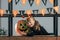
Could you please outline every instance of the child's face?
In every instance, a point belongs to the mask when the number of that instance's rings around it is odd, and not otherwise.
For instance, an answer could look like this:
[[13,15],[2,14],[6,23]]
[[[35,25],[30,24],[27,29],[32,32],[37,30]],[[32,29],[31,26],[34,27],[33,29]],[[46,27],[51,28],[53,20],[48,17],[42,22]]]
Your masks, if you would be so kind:
[[29,22],[27,23],[29,27],[33,27],[35,23],[35,20],[33,18],[29,18]]

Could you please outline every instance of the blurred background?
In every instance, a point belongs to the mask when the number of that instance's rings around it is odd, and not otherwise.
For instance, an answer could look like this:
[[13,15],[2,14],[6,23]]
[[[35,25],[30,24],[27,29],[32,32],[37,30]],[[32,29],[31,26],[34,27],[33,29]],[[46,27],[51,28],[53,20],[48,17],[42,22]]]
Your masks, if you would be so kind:
[[[49,3],[49,0],[47,0],[47,2],[46,6],[44,5],[42,1],[41,2],[40,6],[36,6],[34,2],[32,7],[30,7],[30,6],[28,2],[27,2],[25,7],[22,6],[21,2],[19,2],[16,6],[15,1],[16,0],[13,0],[13,9],[16,10],[25,10],[30,9],[34,10],[44,8],[44,7],[49,8],[53,8],[53,4]],[[53,17],[35,17],[36,20],[39,21],[39,22],[41,25],[42,26],[46,29],[48,33],[53,33]],[[0,17],[0,29],[2,29],[6,31],[5,35],[6,34],[5,36],[9,35],[8,34],[8,17]],[[19,21],[17,20],[22,20],[24,18],[18,17],[13,17],[13,36],[17,36],[16,32],[15,31],[15,24]],[[0,8],[5,9],[3,10],[8,10],[8,0],[0,0],[0,6],[1,4]],[[60,26],[59,23],[60,25],[60,17],[58,17],[58,36],[60,36],[60,30],[59,32],[60,28],[59,30]],[[59,4],[60,0],[58,0],[58,4],[60,7],[60,2]],[[45,12],[48,13],[48,11]],[[4,13],[7,14],[9,13]],[[60,9],[59,10],[60,12]],[[52,11],[52,13],[53,13],[53,12]]]

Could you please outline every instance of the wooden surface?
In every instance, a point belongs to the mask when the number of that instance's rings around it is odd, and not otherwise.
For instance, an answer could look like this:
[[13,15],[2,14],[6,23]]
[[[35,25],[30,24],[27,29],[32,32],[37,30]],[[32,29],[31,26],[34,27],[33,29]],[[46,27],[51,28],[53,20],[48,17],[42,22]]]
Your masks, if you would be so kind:
[[0,36],[0,40],[60,40],[60,37],[58,37],[48,36],[44,37],[46,36],[40,36],[28,37],[7,37],[3,36],[5,37]]

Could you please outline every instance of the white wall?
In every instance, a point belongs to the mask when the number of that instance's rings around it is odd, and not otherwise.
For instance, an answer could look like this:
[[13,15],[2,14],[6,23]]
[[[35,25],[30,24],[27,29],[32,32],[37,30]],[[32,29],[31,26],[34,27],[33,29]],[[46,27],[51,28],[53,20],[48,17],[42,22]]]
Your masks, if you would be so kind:
[[[51,17],[35,17],[35,18],[41,25],[42,26],[45,28],[48,33],[53,33],[53,18]],[[17,36],[16,32],[15,31],[15,25],[18,21],[19,20],[23,20],[21,19],[26,20],[20,17],[14,17],[13,20],[13,36]]]

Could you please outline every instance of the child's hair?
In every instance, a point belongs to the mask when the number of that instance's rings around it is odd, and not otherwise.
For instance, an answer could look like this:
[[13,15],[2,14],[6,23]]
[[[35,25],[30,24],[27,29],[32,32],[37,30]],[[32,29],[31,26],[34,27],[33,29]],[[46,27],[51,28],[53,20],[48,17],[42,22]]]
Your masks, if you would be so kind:
[[30,20],[30,18],[32,18],[35,23],[34,22],[33,28],[37,30],[40,30],[41,25],[40,25],[38,21],[36,21],[34,17],[29,17],[27,19],[28,23]]
[[27,17],[27,20],[29,23],[30,19],[31,18],[35,21],[35,18],[34,17]]

